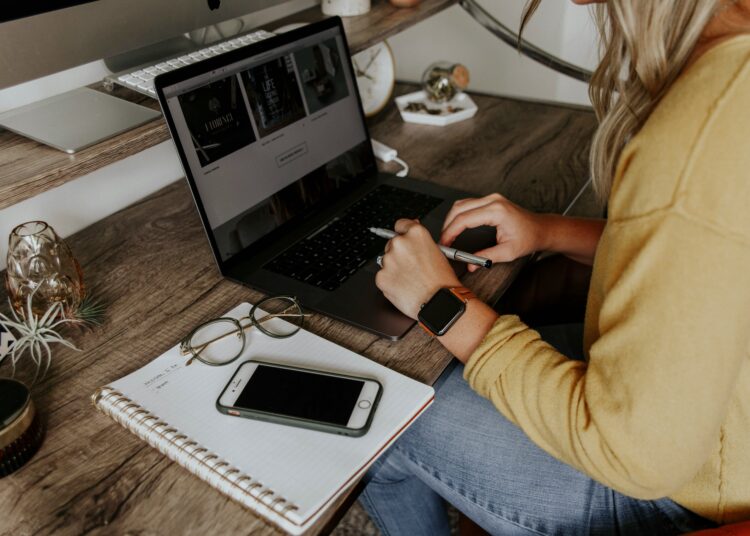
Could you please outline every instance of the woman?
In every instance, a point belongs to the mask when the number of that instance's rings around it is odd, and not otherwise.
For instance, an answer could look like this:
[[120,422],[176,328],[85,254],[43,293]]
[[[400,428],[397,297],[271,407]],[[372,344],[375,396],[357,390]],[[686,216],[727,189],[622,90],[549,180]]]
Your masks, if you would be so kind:
[[[501,263],[540,250],[554,251],[593,265],[583,340],[585,360],[576,360],[581,348],[569,347],[570,333],[535,332],[514,316],[500,316],[477,299],[470,299],[458,321],[439,339],[466,367],[457,366],[438,388],[436,402],[372,469],[362,502],[384,534],[448,534],[443,498],[493,534],[677,533],[750,518],[750,219],[750,0],[611,0],[596,8],[605,51],[589,90],[600,122],[592,147],[591,169],[597,192],[609,203],[607,222],[530,214],[497,195],[457,202],[447,217],[440,242],[450,244],[462,230],[486,224],[496,226],[498,245],[479,253]],[[381,290],[404,313],[414,318],[439,289],[461,285],[425,229],[414,221],[400,220],[395,229],[403,235],[389,241],[376,282]],[[536,0],[526,10],[524,21],[540,3]]]

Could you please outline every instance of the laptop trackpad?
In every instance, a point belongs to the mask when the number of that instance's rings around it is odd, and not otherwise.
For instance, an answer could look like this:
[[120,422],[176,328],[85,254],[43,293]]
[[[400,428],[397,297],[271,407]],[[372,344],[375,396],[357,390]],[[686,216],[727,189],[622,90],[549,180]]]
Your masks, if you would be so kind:
[[415,322],[396,309],[384,296],[375,284],[375,274],[368,266],[357,273],[340,288],[341,292],[334,292],[326,298],[319,307],[330,315],[368,331],[375,332],[393,340],[400,339],[411,327]]

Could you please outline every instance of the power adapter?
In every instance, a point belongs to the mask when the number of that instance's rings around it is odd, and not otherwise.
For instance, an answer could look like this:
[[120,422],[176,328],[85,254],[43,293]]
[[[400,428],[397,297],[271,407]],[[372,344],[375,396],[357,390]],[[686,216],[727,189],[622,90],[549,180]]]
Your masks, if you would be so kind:
[[404,177],[408,175],[409,167],[402,159],[398,158],[398,154],[396,150],[374,139],[371,139],[373,151],[376,157],[386,163],[393,161],[401,165],[403,169],[397,172],[396,175],[400,177]]

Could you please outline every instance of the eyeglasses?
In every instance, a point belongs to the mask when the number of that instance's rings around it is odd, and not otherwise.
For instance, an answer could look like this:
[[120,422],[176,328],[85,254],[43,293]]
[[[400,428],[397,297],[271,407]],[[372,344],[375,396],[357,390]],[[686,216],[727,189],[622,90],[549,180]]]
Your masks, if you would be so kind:
[[196,359],[208,365],[215,366],[226,365],[238,359],[245,349],[246,341],[245,331],[251,328],[256,328],[265,335],[279,339],[291,337],[301,329],[306,315],[296,298],[289,296],[273,296],[263,300],[253,306],[248,315],[238,319],[227,317],[214,319],[200,325],[181,341],[180,353],[185,356],[190,355],[187,366]]

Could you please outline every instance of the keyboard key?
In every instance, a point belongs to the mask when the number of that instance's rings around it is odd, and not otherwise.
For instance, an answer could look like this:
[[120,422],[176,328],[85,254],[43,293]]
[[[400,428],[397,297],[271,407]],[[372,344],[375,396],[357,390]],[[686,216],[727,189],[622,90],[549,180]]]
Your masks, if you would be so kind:
[[155,65],[141,68],[134,72],[118,75],[117,82],[121,84],[135,89],[151,96],[156,96],[152,86],[148,84],[144,90],[141,80],[151,80],[156,75],[215,56],[246,45],[260,41],[274,35],[270,33],[260,30],[219,43],[194,52],[177,57],[166,59]]
[[369,227],[376,226],[391,228],[397,219],[402,217],[421,218],[425,216],[442,201],[438,198],[385,185],[381,185],[367,194],[340,216],[324,227],[315,231],[312,237],[299,242],[265,266],[269,270],[307,283],[328,291],[336,289],[383,250],[387,241],[369,233]]

